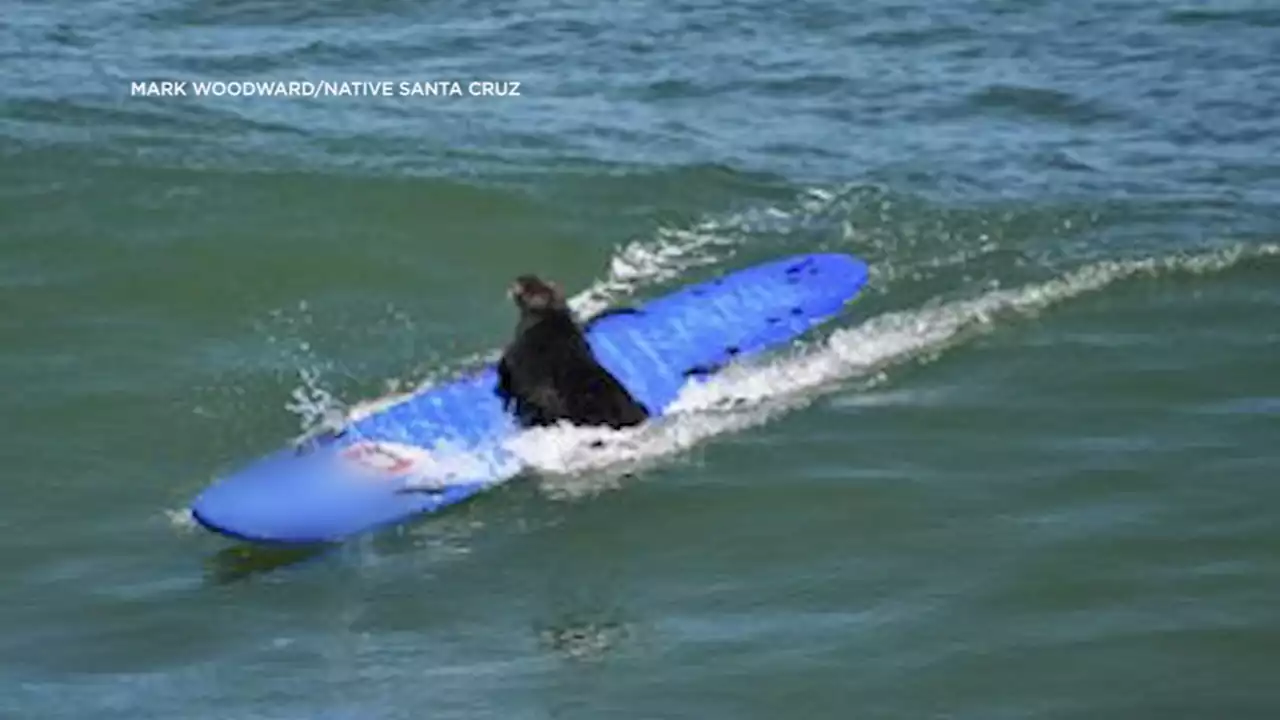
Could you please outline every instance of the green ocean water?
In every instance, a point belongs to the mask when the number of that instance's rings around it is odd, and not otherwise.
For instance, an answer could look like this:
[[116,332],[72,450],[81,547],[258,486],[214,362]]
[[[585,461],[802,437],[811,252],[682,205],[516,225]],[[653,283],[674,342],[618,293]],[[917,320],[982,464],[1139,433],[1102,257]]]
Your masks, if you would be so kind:
[[[0,636],[0,718],[1276,718],[1280,707],[1280,131],[1280,8],[1268,1],[693,2],[268,2],[264,0],[15,0],[0,17],[0,379],[4,392]],[[782,254],[823,250],[855,253],[873,266],[868,289],[843,317],[796,349],[728,376],[713,389],[725,407],[634,445],[634,475],[577,466],[550,447],[544,469],[451,513],[306,558],[251,550],[193,527],[184,507],[214,476],[291,439],[323,410],[446,376],[502,345],[514,319],[503,289],[521,271],[553,275],[587,307],[629,302]],[[195,97],[195,81],[460,82],[462,96]],[[136,97],[133,82],[187,81],[187,97]],[[469,96],[470,81],[519,82],[518,97]]]

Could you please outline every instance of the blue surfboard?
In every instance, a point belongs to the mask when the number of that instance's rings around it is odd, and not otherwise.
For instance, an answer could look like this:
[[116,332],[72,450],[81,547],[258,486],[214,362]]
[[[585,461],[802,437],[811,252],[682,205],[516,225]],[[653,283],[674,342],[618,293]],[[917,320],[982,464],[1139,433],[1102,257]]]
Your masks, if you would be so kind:
[[[516,476],[525,468],[502,444],[520,430],[496,396],[496,368],[489,366],[468,376],[391,400],[371,411],[354,412],[342,429],[322,434],[272,453],[217,480],[196,497],[191,507],[195,519],[207,529],[239,539],[274,544],[308,544],[332,542],[446,508]],[[784,345],[842,310],[867,281],[867,266],[849,255],[824,253],[795,256],[768,262],[682,289],[625,312],[602,316],[589,326],[588,339],[599,360],[654,416],[662,415],[686,384],[711,374],[736,359]]]

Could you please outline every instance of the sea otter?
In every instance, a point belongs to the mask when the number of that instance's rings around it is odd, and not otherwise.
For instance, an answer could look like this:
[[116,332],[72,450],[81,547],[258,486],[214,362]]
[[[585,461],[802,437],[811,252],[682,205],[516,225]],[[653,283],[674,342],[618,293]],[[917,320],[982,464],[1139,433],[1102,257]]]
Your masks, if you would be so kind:
[[[509,295],[521,313],[513,340],[507,347],[498,365],[498,394],[524,427],[550,425],[565,420],[579,426],[608,426],[616,429],[641,424],[650,414],[595,357],[586,338],[584,328],[576,322],[559,287],[532,275],[521,275],[510,288]],[[626,308],[613,312],[635,312]]]

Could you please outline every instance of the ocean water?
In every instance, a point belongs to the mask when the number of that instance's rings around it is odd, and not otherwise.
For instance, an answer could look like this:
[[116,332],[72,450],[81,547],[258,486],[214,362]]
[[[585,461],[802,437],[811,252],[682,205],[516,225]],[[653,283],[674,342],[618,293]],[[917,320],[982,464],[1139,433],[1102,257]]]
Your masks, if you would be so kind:
[[[0,19],[0,368],[4,392],[0,636],[0,718],[142,718],[1275,718],[1280,713],[1280,74],[1280,6],[1264,0],[837,2],[515,0],[498,4],[239,0],[13,0]],[[630,438],[602,466],[575,453],[573,431],[534,432],[526,440],[536,472],[452,512],[314,555],[246,548],[192,526],[184,507],[215,475],[285,442],[329,411],[444,377],[499,348],[513,327],[504,287],[521,271],[556,277],[585,312],[635,300],[782,254],[823,250],[856,253],[873,267],[867,291],[835,322],[783,353],[738,369],[684,398],[689,418]],[[329,89],[315,96],[197,95],[195,83],[310,82]],[[183,82],[186,95],[147,97],[134,84]],[[460,94],[401,95],[402,83],[451,89]],[[350,92],[341,83],[391,83],[386,95]],[[493,82],[506,96],[470,94],[471,82]]]

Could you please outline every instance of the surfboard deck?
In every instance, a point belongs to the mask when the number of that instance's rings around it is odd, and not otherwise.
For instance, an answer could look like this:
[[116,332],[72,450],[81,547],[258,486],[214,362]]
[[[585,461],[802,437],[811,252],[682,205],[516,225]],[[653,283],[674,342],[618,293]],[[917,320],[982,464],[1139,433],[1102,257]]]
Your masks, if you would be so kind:
[[[497,370],[492,365],[446,384],[428,387],[366,414],[356,413],[342,429],[275,452],[219,478],[197,496],[190,507],[195,519],[207,529],[238,539],[270,544],[312,544],[333,542],[447,508],[518,475],[525,468],[502,443],[520,430],[496,394]],[[735,359],[782,346],[835,315],[858,294],[868,277],[865,262],[846,254],[822,253],[793,256],[761,264],[684,288],[621,313],[602,316],[588,326],[588,340],[601,363],[655,416],[661,416],[687,383],[712,374]]]

